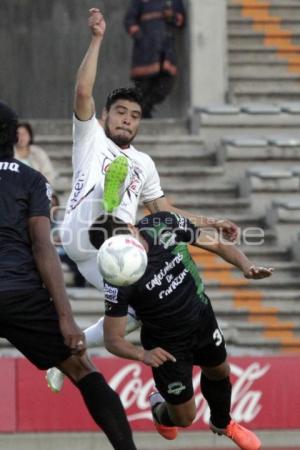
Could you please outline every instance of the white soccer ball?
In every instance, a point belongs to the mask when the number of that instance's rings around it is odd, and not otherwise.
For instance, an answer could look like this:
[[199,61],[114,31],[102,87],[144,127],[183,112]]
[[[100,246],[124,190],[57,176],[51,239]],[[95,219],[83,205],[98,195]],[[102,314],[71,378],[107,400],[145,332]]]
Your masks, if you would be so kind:
[[101,274],[106,281],[117,286],[124,286],[133,284],[141,278],[145,272],[148,260],[146,251],[140,242],[127,233],[123,235],[118,235],[107,239],[99,249],[97,257],[97,263]]

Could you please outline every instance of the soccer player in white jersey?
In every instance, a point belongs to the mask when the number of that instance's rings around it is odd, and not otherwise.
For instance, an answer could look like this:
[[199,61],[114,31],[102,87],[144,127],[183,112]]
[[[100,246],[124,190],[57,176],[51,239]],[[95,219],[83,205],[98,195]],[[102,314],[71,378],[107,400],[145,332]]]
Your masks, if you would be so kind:
[[[79,270],[89,283],[101,290],[103,285],[96,263],[96,252],[89,239],[88,230],[103,212],[112,212],[127,223],[135,224],[139,199],[151,213],[162,211],[174,211],[190,219],[198,227],[214,227],[231,240],[236,238],[238,231],[236,225],[227,220],[219,220],[191,214],[173,207],[162,191],[158,173],[154,163],[150,156],[133,148],[132,142],[138,131],[142,114],[141,100],[137,91],[133,88],[116,90],[108,97],[102,120],[103,125],[96,119],[93,92],[100,49],[104,37],[106,26],[103,16],[98,9],[94,8],[89,11],[89,25],[92,35],[89,47],[78,70],[75,91],[73,129],[73,188],[68,203],[62,230],[62,239],[66,252],[77,264]],[[87,329],[85,333],[88,346],[101,345],[103,341],[103,317],[98,322]],[[54,391],[60,391],[62,378],[57,369],[50,369],[47,376],[49,385]],[[129,311],[127,332],[131,331],[139,325]]]

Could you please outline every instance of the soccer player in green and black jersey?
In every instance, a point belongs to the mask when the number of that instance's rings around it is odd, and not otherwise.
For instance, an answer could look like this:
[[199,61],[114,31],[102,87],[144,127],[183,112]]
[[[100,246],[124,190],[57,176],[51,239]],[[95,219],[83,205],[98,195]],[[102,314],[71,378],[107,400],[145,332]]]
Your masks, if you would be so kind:
[[[146,217],[139,222],[136,227],[125,225],[125,232],[129,229],[145,248],[148,254],[148,265],[145,273],[140,280],[131,286],[117,287],[105,282],[105,292],[106,308],[104,326],[104,335],[106,348],[117,356],[140,361],[152,367],[153,375],[158,391],[150,397],[154,422],[159,432],[167,439],[174,439],[177,434],[177,426],[187,427],[191,424],[196,414],[196,410],[192,380],[193,365],[202,366],[201,382],[202,392],[209,405],[211,413],[210,427],[214,432],[228,436],[243,450],[259,450],[260,442],[255,434],[236,423],[230,416],[231,386],[224,338],[219,327],[196,266],[188,250],[188,243],[216,253],[241,270],[246,278],[258,279],[268,277],[272,274],[272,269],[254,266],[245,255],[232,244],[220,241],[206,232],[201,232],[187,219],[174,213],[161,212]],[[133,307],[142,323],[141,334],[141,346],[133,345],[125,339],[126,317],[129,306]],[[99,234],[95,231],[90,233],[91,242],[97,247],[102,243]],[[111,235],[121,224],[111,216],[108,220]]]

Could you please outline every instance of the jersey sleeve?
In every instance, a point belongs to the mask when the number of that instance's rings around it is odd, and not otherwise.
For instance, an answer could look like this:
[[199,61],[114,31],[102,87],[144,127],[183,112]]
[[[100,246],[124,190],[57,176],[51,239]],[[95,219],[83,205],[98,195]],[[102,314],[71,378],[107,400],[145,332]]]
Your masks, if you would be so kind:
[[112,317],[122,317],[127,315],[128,308],[130,295],[130,291],[131,291],[130,287],[122,288],[117,287],[110,284],[105,281],[104,280],[105,315]]
[[159,175],[154,162],[150,157],[148,157],[147,168],[147,177],[141,195],[141,200],[146,203],[161,197],[165,194],[164,193],[161,187]]
[[[107,144],[105,132],[100,124],[94,114],[91,119],[84,121],[79,120],[74,114],[73,117],[73,151],[72,155],[73,169],[75,174],[79,170],[84,170],[85,166],[90,163],[91,158],[96,149],[96,145],[101,151],[101,147],[105,148]],[[97,144],[94,143],[97,137]]]
[[30,198],[29,199],[29,217],[39,216],[43,216],[50,217],[50,206],[52,194],[52,190],[51,186],[47,181],[41,174],[37,173],[37,177],[34,180],[31,186],[29,194]]

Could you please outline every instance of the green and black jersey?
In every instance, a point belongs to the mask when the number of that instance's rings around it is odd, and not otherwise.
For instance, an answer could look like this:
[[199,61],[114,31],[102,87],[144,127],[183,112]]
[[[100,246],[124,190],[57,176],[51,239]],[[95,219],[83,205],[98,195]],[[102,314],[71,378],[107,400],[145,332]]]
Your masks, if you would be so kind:
[[204,287],[196,266],[189,252],[187,245],[195,243],[200,231],[187,219],[175,213],[161,212],[144,217],[137,225],[142,235],[149,245],[148,264],[145,274],[140,280],[131,286],[121,287],[114,286],[104,281],[106,306],[106,315],[118,317],[127,315],[127,311],[129,304],[135,311],[137,316],[142,322],[143,331],[155,337],[169,340],[173,338],[179,338],[192,332],[201,327],[201,319],[205,320],[207,309],[211,309],[208,298],[204,295]]

